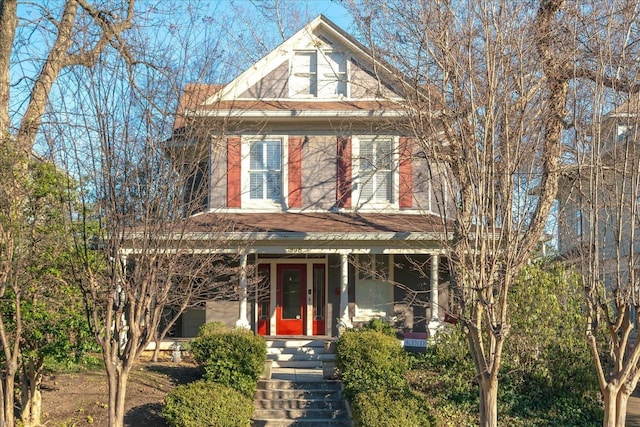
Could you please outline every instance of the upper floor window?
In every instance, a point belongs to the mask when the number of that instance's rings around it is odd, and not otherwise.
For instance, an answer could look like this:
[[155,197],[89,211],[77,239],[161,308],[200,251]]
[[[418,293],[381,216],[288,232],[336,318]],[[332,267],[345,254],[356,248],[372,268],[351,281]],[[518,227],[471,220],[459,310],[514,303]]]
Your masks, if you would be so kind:
[[622,124],[618,124],[617,127],[617,139],[619,142],[625,140],[630,135],[632,131],[632,127],[630,125]]
[[583,213],[581,209],[580,208],[576,208],[575,215],[575,232],[577,237],[582,237],[583,233]]
[[394,173],[396,160],[395,157],[395,141],[391,138],[372,138],[370,139],[359,139],[357,146],[358,153],[355,157],[358,184],[357,188],[359,204],[386,205],[394,203]]
[[301,51],[295,52],[292,63],[292,69],[290,83],[290,95],[293,97],[305,97],[334,98],[340,96],[346,96],[347,92],[347,66],[346,55],[341,52],[317,50],[315,51]]
[[278,202],[281,198],[282,168],[282,140],[260,140],[249,142],[249,196],[250,200],[259,201],[268,200]]

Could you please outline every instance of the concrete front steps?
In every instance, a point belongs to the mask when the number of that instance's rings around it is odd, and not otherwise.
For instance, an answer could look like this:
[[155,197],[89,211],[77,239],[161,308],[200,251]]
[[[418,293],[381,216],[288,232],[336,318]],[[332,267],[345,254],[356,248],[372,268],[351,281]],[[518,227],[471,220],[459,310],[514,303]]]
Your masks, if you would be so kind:
[[[256,393],[254,414],[252,420],[252,427],[263,427],[307,426],[312,427],[330,426],[339,427],[352,425],[348,411],[342,395],[341,385],[338,381],[328,380],[312,380],[303,378],[299,380],[283,380],[277,379],[261,380]],[[303,377],[310,374],[296,374]],[[274,376],[279,373],[277,367]]]
[[293,368],[316,369],[322,369],[324,364],[330,364],[335,362],[335,355],[334,348],[335,342],[329,339],[316,339],[298,338],[294,339],[278,338],[267,338],[267,360],[271,362],[273,368]]
[[304,338],[294,339],[267,338],[268,353],[267,358],[271,368],[266,378],[259,382],[254,404],[255,408],[251,425],[255,427],[283,427],[287,426],[310,427],[332,426],[337,427],[352,425],[348,409],[343,397],[341,383],[334,379],[335,359],[333,342],[322,339],[308,339]]

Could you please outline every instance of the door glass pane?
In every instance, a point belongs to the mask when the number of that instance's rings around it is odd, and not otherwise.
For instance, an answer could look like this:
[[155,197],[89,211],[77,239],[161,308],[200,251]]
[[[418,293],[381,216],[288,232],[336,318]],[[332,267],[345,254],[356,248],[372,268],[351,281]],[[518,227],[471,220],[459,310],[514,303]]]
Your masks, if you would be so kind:
[[287,269],[283,271],[282,281],[283,279],[282,288],[282,319],[300,319],[301,309],[301,271],[294,269]]
[[258,271],[259,278],[258,287],[258,314],[260,319],[268,319],[270,312],[270,269],[269,265],[263,265],[265,264],[259,266]]
[[316,320],[320,320],[324,319],[324,266],[315,266],[313,272],[313,292],[314,298],[313,302],[314,318]]

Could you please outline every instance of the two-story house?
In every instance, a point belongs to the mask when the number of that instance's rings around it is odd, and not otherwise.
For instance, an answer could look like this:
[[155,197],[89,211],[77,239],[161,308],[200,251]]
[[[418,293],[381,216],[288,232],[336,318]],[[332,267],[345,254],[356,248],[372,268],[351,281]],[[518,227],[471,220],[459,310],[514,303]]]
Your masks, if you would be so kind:
[[[591,133],[589,144],[584,146],[584,150],[576,150],[576,160],[566,165],[558,193],[558,253],[562,258],[571,262],[578,262],[581,258],[595,256],[593,249],[595,244],[598,250],[599,261],[604,266],[617,258],[622,264],[627,263],[626,259],[632,245],[640,246],[640,241],[634,243],[637,233],[638,202],[640,195],[638,160],[640,156],[637,146],[640,114],[639,102],[635,100],[628,100],[607,113],[594,127]],[[596,221],[597,228],[592,225],[592,221]]]
[[[217,320],[250,328],[263,335],[336,336],[341,325],[350,326],[379,316],[408,331],[423,331],[439,325],[448,305],[448,275],[442,241],[446,238],[445,225],[454,200],[439,167],[429,164],[404,126],[402,79],[395,69],[375,59],[369,50],[322,15],[318,17],[226,85],[189,84],[183,91],[175,124],[172,144],[207,144],[207,154],[196,160],[204,171],[198,182],[207,194],[200,213],[191,219],[188,236],[200,250],[234,254],[238,269],[238,298],[233,300],[211,300],[203,309],[186,312],[175,335],[193,336],[202,322]],[[226,223],[224,231],[212,224]]]

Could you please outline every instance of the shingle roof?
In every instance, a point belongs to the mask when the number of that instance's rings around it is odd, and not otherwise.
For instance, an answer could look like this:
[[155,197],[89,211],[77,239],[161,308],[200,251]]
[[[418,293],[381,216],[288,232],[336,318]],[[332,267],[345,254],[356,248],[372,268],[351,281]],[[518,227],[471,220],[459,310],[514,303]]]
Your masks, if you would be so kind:
[[225,224],[226,231],[231,232],[290,233],[421,233],[444,232],[444,227],[441,217],[434,215],[365,213],[361,214],[341,213],[204,213],[191,218],[189,228],[190,232],[197,232],[220,231],[219,224]]
[[174,123],[174,129],[182,128],[185,125],[184,120],[186,112],[194,109],[199,106],[210,97],[220,90],[225,85],[217,84],[205,84],[189,83],[185,85],[182,95],[179,100]]
[[221,89],[223,85],[208,85],[190,84],[185,87],[184,92],[180,99],[173,129],[178,129],[186,125],[186,117],[213,112],[218,112],[222,117],[236,113],[246,114],[252,112],[286,112],[292,116],[299,112],[324,112],[328,111],[343,112],[364,112],[373,115],[385,112],[395,112],[403,110],[397,102],[385,100],[341,100],[329,101],[307,100],[275,100],[253,99],[222,101],[218,101],[208,104],[204,102]]

